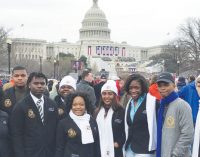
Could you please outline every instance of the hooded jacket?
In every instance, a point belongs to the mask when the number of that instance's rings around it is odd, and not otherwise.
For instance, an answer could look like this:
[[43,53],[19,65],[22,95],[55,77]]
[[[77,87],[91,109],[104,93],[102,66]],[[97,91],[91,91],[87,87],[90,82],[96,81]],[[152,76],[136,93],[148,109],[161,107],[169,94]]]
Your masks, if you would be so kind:
[[179,97],[183,99],[187,102],[188,102],[191,107],[192,111],[193,121],[195,124],[198,111],[199,105],[199,100],[200,98],[196,89],[195,82],[194,80],[193,82],[183,87],[178,93]]

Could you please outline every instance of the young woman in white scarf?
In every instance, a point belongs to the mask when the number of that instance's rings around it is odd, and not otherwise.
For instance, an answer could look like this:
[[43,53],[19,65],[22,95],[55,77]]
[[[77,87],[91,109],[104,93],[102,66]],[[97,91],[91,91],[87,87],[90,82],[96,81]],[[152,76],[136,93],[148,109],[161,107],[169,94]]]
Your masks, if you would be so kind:
[[98,127],[96,121],[90,116],[92,108],[88,98],[85,94],[76,92],[76,93],[71,94],[69,100],[68,98],[69,109],[68,107],[69,113],[69,115],[65,118],[60,121],[58,125],[56,139],[56,153],[55,157],[101,157],[100,149],[99,136]]
[[126,106],[125,117],[125,126],[126,140],[124,150],[125,157],[154,157],[156,148],[157,130],[156,113],[156,109],[158,109],[159,105],[159,103],[157,102],[155,97],[151,96],[148,92],[148,87],[146,79],[141,75],[139,74],[131,74],[127,79],[125,85],[125,91],[132,97],[129,101]]
[[197,119],[195,127],[195,131],[193,144],[192,157],[200,157],[200,108],[197,115]]
[[115,81],[109,80],[102,86],[101,91],[101,96],[100,100],[99,105],[95,112],[95,115],[99,130],[100,139],[101,153],[102,157],[123,157],[123,154],[122,149],[125,141],[124,120],[124,110],[122,106],[118,103],[117,94],[117,89]]

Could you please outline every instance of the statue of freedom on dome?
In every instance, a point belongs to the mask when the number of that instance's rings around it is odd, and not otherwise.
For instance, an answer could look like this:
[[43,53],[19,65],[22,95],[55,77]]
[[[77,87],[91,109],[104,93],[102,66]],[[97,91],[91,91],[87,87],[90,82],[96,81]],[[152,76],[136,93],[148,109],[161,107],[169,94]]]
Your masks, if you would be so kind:
[[97,4],[98,0],[93,0],[94,3]]

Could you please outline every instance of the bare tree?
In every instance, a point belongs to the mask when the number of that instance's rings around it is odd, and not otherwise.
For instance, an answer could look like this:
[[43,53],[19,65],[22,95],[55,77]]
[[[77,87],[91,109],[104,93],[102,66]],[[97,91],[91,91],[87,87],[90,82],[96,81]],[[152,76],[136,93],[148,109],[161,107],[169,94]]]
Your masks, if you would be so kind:
[[70,74],[68,73],[72,72],[71,61],[76,59],[75,58],[72,54],[59,53],[59,54],[60,55],[55,58],[51,58],[51,57],[46,60],[43,60],[42,66],[43,64],[43,70],[45,74],[46,74],[48,78],[54,78],[54,74],[55,74],[55,78],[59,80],[64,76]]
[[5,47],[6,43],[6,40],[8,36],[9,30],[7,30],[3,27],[0,27],[0,54],[5,53],[5,51],[6,45]]
[[8,57],[7,52],[7,48],[6,41],[10,31],[5,29],[4,27],[0,26],[0,56],[1,54],[0,61],[0,66],[3,67],[7,66],[7,59]]
[[189,59],[194,61],[194,67],[198,67],[200,54],[200,19],[195,18],[191,18],[187,20],[185,24],[181,26],[179,30],[180,34],[180,36],[178,40],[177,40],[180,44],[182,49]]

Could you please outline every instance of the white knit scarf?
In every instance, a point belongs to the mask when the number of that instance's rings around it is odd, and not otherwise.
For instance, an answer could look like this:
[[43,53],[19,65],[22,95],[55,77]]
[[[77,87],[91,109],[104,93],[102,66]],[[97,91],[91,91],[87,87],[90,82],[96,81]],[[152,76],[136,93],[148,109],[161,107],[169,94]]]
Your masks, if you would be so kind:
[[70,116],[79,128],[81,131],[81,136],[82,144],[94,143],[94,140],[93,135],[89,121],[90,121],[90,115],[86,113],[82,116],[78,116],[73,113],[72,110],[71,110],[69,114]]
[[[195,130],[194,139],[193,146],[192,157],[198,157],[199,153],[199,149],[200,135],[200,109],[199,107],[196,121]],[[200,104],[200,99],[199,102]],[[198,106],[200,107],[200,105]]]
[[114,112],[112,108],[109,109],[106,117],[104,116],[105,114],[105,109],[102,107],[99,112],[97,116],[97,121],[99,132],[100,138],[101,154],[102,157],[114,157],[114,144],[113,135],[112,124],[112,120],[113,112]]
[[195,85],[199,98],[200,96],[200,87],[197,86],[197,82],[200,80],[200,74],[195,80]]

